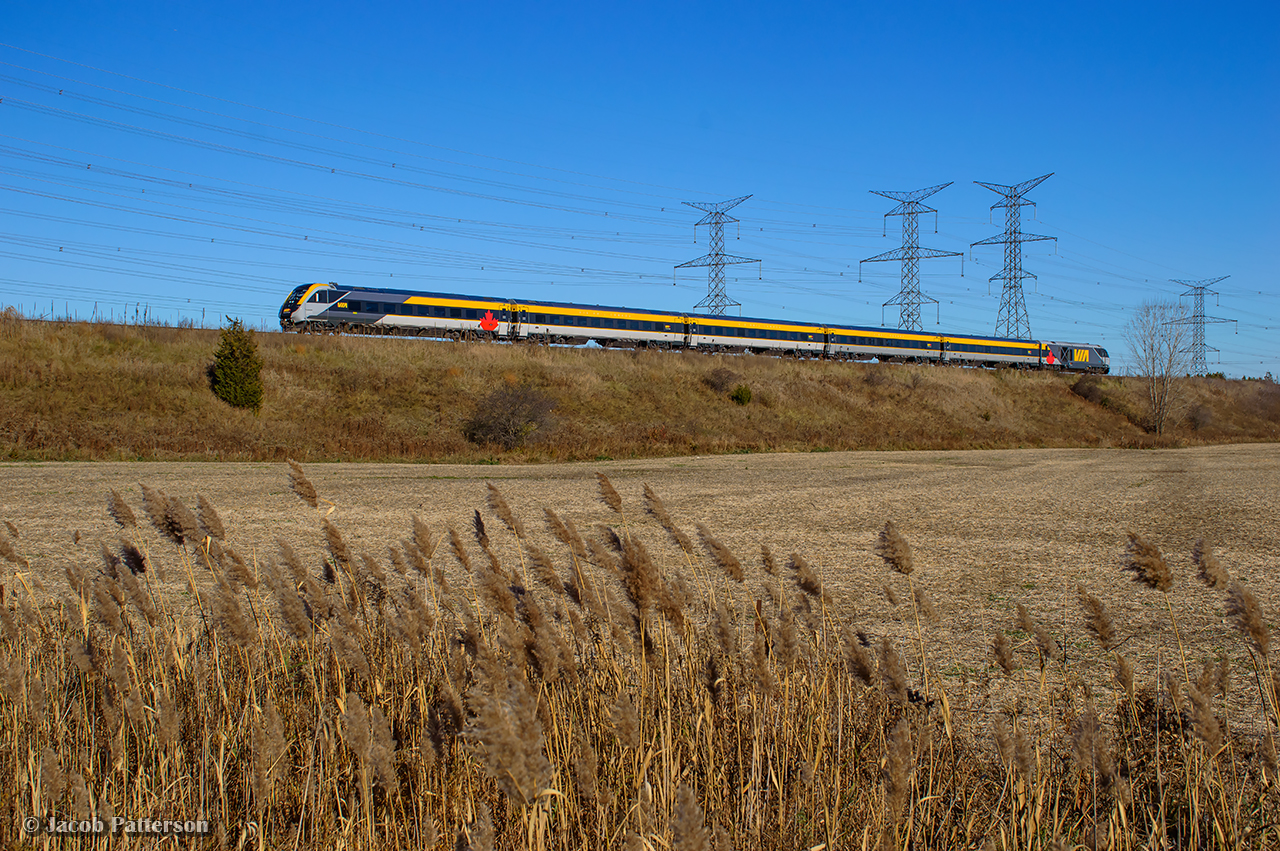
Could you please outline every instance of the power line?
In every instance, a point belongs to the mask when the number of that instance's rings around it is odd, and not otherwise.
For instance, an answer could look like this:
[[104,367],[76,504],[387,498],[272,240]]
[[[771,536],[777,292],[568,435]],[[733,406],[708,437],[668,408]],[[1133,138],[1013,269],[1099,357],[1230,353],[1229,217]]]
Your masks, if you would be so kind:
[[695,310],[704,308],[712,315],[724,315],[729,306],[741,307],[740,303],[729,298],[725,290],[724,265],[731,264],[760,263],[758,259],[725,254],[723,227],[726,222],[738,222],[739,220],[727,215],[727,211],[753,196],[749,195],[715,204],[703,202],[682,202],[688,206],[701,210],[707,214],[695,224],[695,235],[697,226],[710,225],[710,251],[703,256],[678,265],[673,268],[708,267],[708,295],[695,306]]
[[1193,296],[1193,315],[1169,321],[1165,324],[1191,325],[1193,331],[1191,372],[1195,375],[1202,376],[1207,374],[1206,348],[1218,352],[1216,348],[1206,346],[1204,327],[1206,323],[1224,323],[1237,321],[1214,317],[1205,317],[1204,297],[1207,292],[1211,292],[1216,296],[1220,295],[1207,288],[1231,276],[1222,276],[1217,278],[1194,281],[1171,279],[1171,281],[1189,287],[1180,297]]
[[1055,237],[1021,233],[1020,227],[1020,210],[1022,206],[1034,206],[1034,202],[1024,199],[1025,194],[1050,177],[1051,173],[1014,185],[1004,185],[977,181],[973,182],[1002,196],[1003,200],[993,205],[990,209],[1004,208],[1006,212],[1006,226],[1003,234],[971,244],[971,248],[981,245],[1003,244],[1005,248],[1005,262],[1002,271],[988,279],[992,282],[999,280],[1003,282],[1000,308],[994,336],[1030,339],[1031,331],[1022,290],[1022,281],[1028,278],[1035,279],[1035,275],[1023,270],[1021,245],[1025,242],[1055,240]]
[[889,191],[869,190],[874,194],[898,201],[899,205],[889,212],[883,218],[898,215],[903,217],[903,242],[900,248],[887,251],[859,262],[859,279],[861,283],[861,263],[897,260],[901,260],[901,288],[897,295],[885,302],[883,306],[898,305],[900,309],[899,329],[922,331],[920,315],[921,303],[928,302],[938,304],[937,300],[922,294],[919,285],[919,259],[961,256],[963,269],[963,253],[919,247],[918,216],[922,213],[933,212],[936,217],[937,210],[919,202],[951,185],[950,181],[943,184],[912,191]]

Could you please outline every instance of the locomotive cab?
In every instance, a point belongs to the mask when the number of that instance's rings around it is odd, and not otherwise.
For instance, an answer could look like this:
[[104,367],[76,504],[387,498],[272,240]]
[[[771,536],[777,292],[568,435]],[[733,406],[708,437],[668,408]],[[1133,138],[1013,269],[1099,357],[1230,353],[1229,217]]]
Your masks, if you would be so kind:
[[287,329],[294,324],[310,319],[327,308],[329,300],[327,293],[335,288],[334,284],[309,283],[296,287],[286,299],[281,308],[279,316],[282,329]]
[[1109,355],[1105,348],[1094,345],[1074,343],[1043,342],[1041,352],[1041,360],[1044,365],[1054,369],[1070,371],[1109,373]]

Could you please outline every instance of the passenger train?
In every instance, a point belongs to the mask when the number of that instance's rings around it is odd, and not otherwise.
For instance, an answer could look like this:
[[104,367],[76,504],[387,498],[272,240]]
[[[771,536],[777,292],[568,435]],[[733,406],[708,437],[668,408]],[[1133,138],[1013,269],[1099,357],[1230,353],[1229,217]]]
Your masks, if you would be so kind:
[[1037,368],[1079,372],[1109,373],[1109,353],[1099,345],[950,334],[768,319],[677,313],[655,310],[374,288],[346,289],[331,283],[311,283],[295,287],[282,306],[279,315],[282,329],[308,333],[376,334],[575,345],[593,342],[603,347],[678,349],[711,352],[751,353],[888,362],[937,362],[971,366]]

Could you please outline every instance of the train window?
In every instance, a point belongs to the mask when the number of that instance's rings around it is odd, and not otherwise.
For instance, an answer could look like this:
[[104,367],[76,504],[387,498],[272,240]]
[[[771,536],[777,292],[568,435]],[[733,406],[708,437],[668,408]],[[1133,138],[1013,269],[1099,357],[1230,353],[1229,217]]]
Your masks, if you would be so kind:
[[1097,350],[1101,357],[1105,358],[1109,357],[1106,348],[1099,348]]
[[457,319],[461,319],[463,315],[462,309],[457,307],[448,307],[449,314],[449,318]]

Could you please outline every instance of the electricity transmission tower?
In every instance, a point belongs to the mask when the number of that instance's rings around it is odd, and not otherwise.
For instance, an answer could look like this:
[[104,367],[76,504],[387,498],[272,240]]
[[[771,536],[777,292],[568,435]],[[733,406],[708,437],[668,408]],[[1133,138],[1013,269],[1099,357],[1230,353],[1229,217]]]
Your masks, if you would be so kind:
[[1191,325],[1193,330],[1191,374],[1199,376],[1207,375],[1206,348],[1217,352],[1216,348],[1205,346],[1205,323],[1216,323],[1237,322],[1233,320],[1206,316],[1205,311],[1204,299],[1206,292],[1219,296],[1219,294],[1207,288],[1231,276],[1222,276],[1217,278],[1194,281],[1171,279],[1171,282],[1181,284],[1189,288],[1179,297],[1194,296],[1192,316],[1169,321],[1169,324]]
[[725,293],[724,265],[762,262],[756,259],[724,254],[724,223],[729,222],[735,223],[740,221],[726,214],[728,210],[753,196],[749,195],[716,204],[704,202],[682,202],[686,205],[705,212],[705,216],[695,224],[695,235],[697,226],[710,225],[710,252],[702,256],[678,265],[673,268],[708,267],[708,295],[695,306],[695,310],[705,308],[710,315],[724,315],[729,306],[742,306]]
[[936,216],[937,210],[920,202],[952,184],[951,182],[913,191],[885,191],[871,190],[872,193],[899,202],[898,206],[884,215],[885,220],[890,216],[903,216],[903,241],[900,247],[860,261],[860,281],[862,263],[901,260],[901,287],[899,293],[882,306],[898,305],[900,309],[899,329],[922,331],[920,315],[921,304],[927,302],[938,304],[937,300],[922,294],[919,285],[919,259],[960,256],[963,264],[963,253],[919,247],[918,214],[932,212]]
[[1006,212],[1005,233],[972,244],[971,249],[977,246],[1001,244],[1005,245],[1005,257],[1003,270],[990,278],[990,282],[1003,281],[1003,286],[1000,307],[995,332],[995,336],[1030,339],[1031,331],[1022,291],[1022,281],[1028,278],[1035,279],[1035,275],[1023,270],[1021,243],[1056,239],[1056,237],[1022,233],[1020,229],[1020,211],[1023,206],[1035,206],[1034,202],[1025,199],[1025,194],[1050,177],[1052,173],[1011,186],[978,181],[974,182],[1002,196],[1003,200],[993,205],[990,209],[1004,208]]

